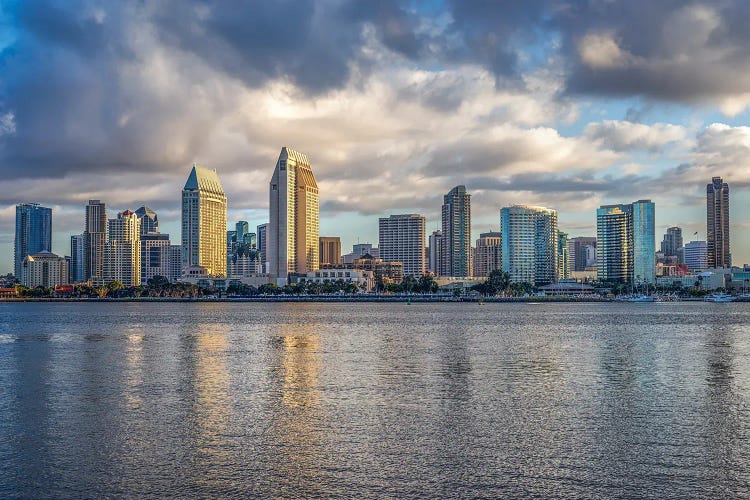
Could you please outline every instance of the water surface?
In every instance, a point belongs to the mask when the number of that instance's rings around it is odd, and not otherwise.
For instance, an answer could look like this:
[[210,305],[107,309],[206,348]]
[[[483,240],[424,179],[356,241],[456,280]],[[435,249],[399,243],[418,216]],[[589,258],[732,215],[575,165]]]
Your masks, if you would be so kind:
[[750,496],[750,304],[477,304],[137,303],[0,303],[0,497],[209,496],[435,497],[711,497]]

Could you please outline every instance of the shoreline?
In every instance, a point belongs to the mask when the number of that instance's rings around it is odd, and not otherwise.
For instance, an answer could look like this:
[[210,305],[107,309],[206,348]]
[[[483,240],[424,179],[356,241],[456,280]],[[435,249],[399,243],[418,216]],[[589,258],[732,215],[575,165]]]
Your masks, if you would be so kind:
[[[314,303],[346,303],[369,302],[394,303],[518,303],[624,303],[611,298],[546,297],[491,297],[487,298],[445,297],[415,296],[367,296],[363,297],[343,296],[292,296],[201,298],[146,297],[108,298],[33,298],[29,297],[19,298],[0,298],[0,303],[45,302],[119,303],[132,302],[144,303],[149,302],[157,303],[168,302],[216,303],[235,302],[266,303],[287,303],[291,302]],[[703,302],[703,298],[681,298],[664,302]]]

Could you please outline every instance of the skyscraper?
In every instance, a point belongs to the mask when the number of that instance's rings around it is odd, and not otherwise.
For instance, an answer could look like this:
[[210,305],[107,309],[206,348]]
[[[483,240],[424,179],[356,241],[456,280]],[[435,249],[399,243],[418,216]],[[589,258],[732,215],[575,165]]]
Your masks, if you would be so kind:
[[319,246],[320,266],[332,266],[341,264],[341,244],[340,237],[320,237],[319,242]]
[[117,213],[117,218],[108,220],[108,240],[105,245],[104,252],[104,282],[120,281],[126,287],[141,285],[141,249],[140,236],[141,224],[136,214],[129,210]]
[[705,241],[690,241],[684,245],[684,262],[689,270],[702,270],[707,268],[707,245]]
[[379,246],[380,258],[387,262],[397,261],[403,263],[403,275],[420,276],[426,273],[425,260],[425,218],[418,214],[404,214],[402,215],[392,215],[386,218],[379,218]]
[[260,254],[260,258],[264,273],[268,273],[268,266],[267,262],[268,254],[268,239],[267,235],[268,227],[269,223],[265,223],[257,226],[256,230],[257,232],[257,249]]
[[190,174],[182,192],[182,267],[202,266],[210,276],[226,276],[227,256],[226,238],[227,218],[227,199],[216,172],[194,164]]
[[549,208],[518,205],[501,209],[502,255],[502,271],[509,272],[511,282],[525,282],[537,286],[553,283],[557,280],[558,245],[557,212]]
[[135,212],[140,224],[140,230],[141,234],[152,233],[159,233],[158,215],[151,209],[148,207],[142,206],[135,211]]
[[319,268],[319,191],[307,156],[284,146],[277,161],[270,185],[270,220],[268,232],[268,259],[270,267],[269,273],[279,279],[286,279],[289,273],[305,273]]
[[238,221],[235,225],[235,233],[236,241],[240,243],[247,243],[245,240],[246,235],[250,234],[249,231],[249,225],[247,221]]
[[649,200],[640,200],[631,204],[607,205],[600,207],[597,211],[597,258],[598,276],[600,280],[614,282],[655,283],[655,205]]
[[170,272],[169,249],[171,245],[169,234],[165,234],[154,232],[149,232],[140,235],[141,257],[141,284],[148,284],[148,281],[157,276],[168,278]]
[[723,182],[722,177],[713,177],[711,183],[707,184],[707,264],[709,268],[722,267],[731,268],[730,238],[729,229],[729,188],[727,183]]
[[444,264],[443,255],[443,240],[442,231],[436,229],[428,238],[428,259],[427,266],[429,272],[437,276],[443,275]]
[[678,255],[678,249],[683,246],[682,229],[679,227],[669,227],[663,237],[661,244],[661,251],[665,257],[676,256]]
[[502,232],[489,232],[487,233],[481,233],[479,239],[476,240],[476,244],[474,260],[474,271],[473,275],[476,277],[486,277],[494,270],[502,270]]
[[69,278],[72,283],[76,283],[85,281],[84,255],[85,251],[84,236],[83,234],[80,235],[75,235],[71,236],[71,246],[70,255],[71,259],[69,273]]
[[443,269],[441,274],[456,277],[465,277],[471,275],[471,215],[470,196],[462,184],[453,188],[449,193],[444,196],[444,203],[442,207],[442,221]]
[[632,203],[633,219],[632,237],[633,239],[633,277],[636,283],[644,283],[655,284],[656,280],[655,271],[656,264],[655,257],[656,248],[655,231],[655,204],[649,200],[640,200]]
[[563,279],[568,279],[570,276],[570,266],[568,238],[568,233],[558,231],[558,263],[557,276],[558,280]]
[[568,239],[569,254],[570,270],[576,272],[580,272],[592,267],[596,267],[596,255],[597,241],[595,237],[577,237]]
[[51,252],[52,212],[50,208],[40,206],[38,203],[21,203],[16,206],[16,217],[14,251],[14,273],[17,279],[21,279],[23,262],[26,256],[43,252]]
[[104,276],[104,246],[107,240],[107,224],[106,207],[104,203],[99,200],[90,200],[86,207],[84,237],[84,267],[85,271],[84,280],[90,280],[96,284],[103,284]]

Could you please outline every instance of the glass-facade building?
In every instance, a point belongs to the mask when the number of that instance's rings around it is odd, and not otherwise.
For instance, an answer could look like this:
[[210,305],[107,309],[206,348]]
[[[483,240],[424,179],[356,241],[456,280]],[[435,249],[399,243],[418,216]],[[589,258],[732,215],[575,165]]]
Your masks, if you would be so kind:
[[462,184],[453,188],[449,193],[444,196],[444,203],[442,207],[442,265],[438,270],[438,274],[443,276],[462,277],[470,276],[472,272],[471,265],[471,209],[470,196]]
[[510,281],[520,283],[525,282],[536,286],[540,286],[556,282],[557,278],[558,256],[558,244],[557,211],[548,208],[527,206],[513,206],[501,209],[502,269],[510,274]]
[[649,200],[640,200],[631,204],[607,205],[600,207],[597,211],[597,269],[599,279],[603,281],[616,282],[655,283],[655,204]]
[[182,192],[182,251],[181,255],[183,268],[198,266],[204,267],[210,276],[226,276],[227,256],[226,238],[227,216],[227,199],[216,171],[194,165]]
[[36,203],[21,203],[16,206],[16,217],[14,251],[14,273],[17,278],[21,277],[25,256],[37,254],[44,251],[51,252],[52,234],[52,213],[51,208],[43,207]]

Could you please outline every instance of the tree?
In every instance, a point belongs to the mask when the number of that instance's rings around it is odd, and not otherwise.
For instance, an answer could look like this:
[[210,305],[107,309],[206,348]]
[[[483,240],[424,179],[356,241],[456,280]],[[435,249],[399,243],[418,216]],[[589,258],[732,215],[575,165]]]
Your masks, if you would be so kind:
[[434,293],[438,291],[438,285],[433,276],[429,275],[422,275],[418,281],[417,288],[420,293]]
[[148,280],[147,283],[148,286],[157,288],[160,287],[166,287],[170,285],[169,280],[165,277],[160,275],[156,275]]

